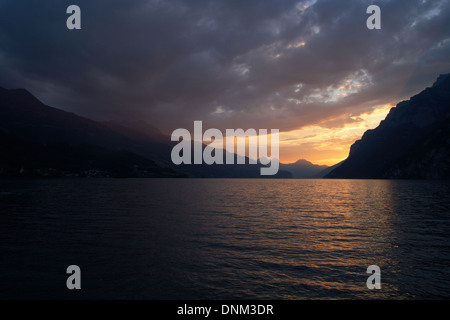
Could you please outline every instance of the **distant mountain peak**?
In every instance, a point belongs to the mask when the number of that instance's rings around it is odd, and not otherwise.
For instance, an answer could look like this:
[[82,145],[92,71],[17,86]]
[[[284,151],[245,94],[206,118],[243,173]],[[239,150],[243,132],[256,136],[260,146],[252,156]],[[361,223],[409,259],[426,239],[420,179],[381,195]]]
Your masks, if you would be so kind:
[[302,165],[307,165],[311,166],[312,164],[312,166],[316,165],[311,162],[307,160],[303,159],[300,159],[298,160],[293,164]]
[[307,160],[303,159],[300,159],[295,162],[288,164],[280,164],[280,168],[284,170],[292,173],[293,178],[314,178],[321,177],[319,173],[328,168],[328,166],[324,165],[318,165],[314,164]]

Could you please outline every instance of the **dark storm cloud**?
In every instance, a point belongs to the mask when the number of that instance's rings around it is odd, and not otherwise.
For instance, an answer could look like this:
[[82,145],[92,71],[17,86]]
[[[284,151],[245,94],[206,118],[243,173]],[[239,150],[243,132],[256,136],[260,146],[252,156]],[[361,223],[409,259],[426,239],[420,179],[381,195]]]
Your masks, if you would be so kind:
[[[210,1],[179,0],[83,1],[17,1],[0,1],[0,87],[26,87],[48,104],[97,119],[144,119],[165,130],[181,127],[191,127],[194,120],[203,120],[207,125],[222,128],[276,128],[287,130],[348,114],[355,116],[368,111],[374,106],[407,98],[431,83],[438,74],[450,72],[450,2],[411,0],[383,1],[343,1],[329,0],[307,1],[222,0]],[[82,30],[70,31],[66,29],[66,8],[71,4],[79,4],[82,14]],[[374,2],[382,11],[382,30],[366,29],[366,7]]]

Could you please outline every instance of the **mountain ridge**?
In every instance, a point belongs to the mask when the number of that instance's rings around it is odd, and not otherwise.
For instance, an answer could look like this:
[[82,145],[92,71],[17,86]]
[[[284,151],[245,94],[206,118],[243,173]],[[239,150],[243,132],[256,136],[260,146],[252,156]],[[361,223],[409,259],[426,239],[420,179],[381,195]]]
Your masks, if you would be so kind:
[[314,164],[307,160],[303,159],[300,159],[295,162],[287,164],[280,163],[280,169],[291,172],[293,178],[301,179],[310,178],[321,178],[320,173],[328,168],[328,166],[322,165],[318,165]]
[[450,74],[441,74],[432,86],[425,89],[408,100],[402,101],[392,108],[386,117],[377,128],[366,131],[360,140],[358,140],[351,146],[348,158],[337,168],[328,173],[325,178],[391,179],[450,179],[450,173],[450,105]]
[[[61,149],[51,150],[56,158],[64,156],[55,152],[67,153],[67,148],[76,148],[87,145],[95,147],[88,155],[83,148],[77,154],[83,159],[93,156],[99,160],[105,152],[100,149],[107,149],[111,157],[117,157],[125,151],[129,152],[127,159],[119,158],[129,164],[133,162],[142,163],[149,167],[156,166],[160,171],[169,172],[169,176],[225,178],[260,178],[260,166],[248,164],[248,158],[245,165],[183,165],[175,166],[171,160],[171,151],[176,142],[170,141],[169,137],[164,141],[164,136],[155,128],[143,123],[139,127],[132,124],[122,123],[102,123],[65,111],[45,105],[25,89],[9,89],[0,88],[0,131],[7,135],[3,140],[7,145],[14,139],[19,139],[21,145],[25,147],[26,143],[34,149],[38,149],[44,152],[49,152],[47,146],[60,145]],[[269,178],[287,178],[291,177],[290,173],[280,170],[275,176],[263,176]],[[23,159],[26,152],[16,150],[18,154],[10,156]],[[30,156],[39,157],[36,153],[31,153]],[[38,161],[41,167],[43,166],[43,161]],[[68,168],[60,168],[61,172]],[[9,152],[5,148],[3,152]],[[14,170],[18,169],[13,166]]]

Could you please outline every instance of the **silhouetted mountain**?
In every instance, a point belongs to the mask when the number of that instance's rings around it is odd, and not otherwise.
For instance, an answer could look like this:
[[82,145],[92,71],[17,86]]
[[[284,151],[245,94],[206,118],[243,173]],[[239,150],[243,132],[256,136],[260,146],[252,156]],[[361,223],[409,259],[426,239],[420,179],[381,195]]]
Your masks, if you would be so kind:
[[381,121],[380,125],[375,129],[366,131],[361,140],[356,141],[351,147],[349,157],[337,168],[328,174],[325,178],[373,178],[428,179],[450,179],[450,74],[438,76],[439,77],[432,87],[426,89],[409,100],[401,102],[395,107],[391,109],[385,120]]
[[296,162],[288,164],[280,164],[280,169],[291,173],[293,178],[320,178],[319,173],[328,168],[328,166],[322,165],[316,165],[306,160],[301,159]]
[[342,161],[321,171],[314,176],[314,178],[323,178],[332,171],[341,165],[344,161]]
[[[104,167],[99,160],[112,162],[117,160],[130,165],[135,161],[145,167],[150,166],[155,166],[153,175],[157,176],[157,169],[169,176],[209,177],[224,178],[255,178],[290,177],[289,173],[281,171],[275,176],[260,176],[259,165],[185,165],[175,166],[171,160],[171,152],[173,147],[177,142],[170,141],[170,137],[166,137],[155,128],[142,121],[134,122],[114,122],[102,123],[45,105],[25,89],[17,89],[9,90],[0,88],[0,129],[4,135],[1,148],[6,145],[11,145],[14,138],[20,147],[17,154],[11,154],[11,160],[16,156],[27,155],[32,164],[35,159],[39,163],[38,167],[43,168],[49,166],[50,155],[56,160],[52,162],[53,167],[67,156],[69,151],[74,153],[72,158],[84,161],[88,157],[97,159],[92,163],[91,168],[98,167]],[[125,151],[129,152],[126,159],[118,159],[119,155],[123,156]],[[109,161],[106,157],[100,157],[101,154],[108,154],[113,160]],[[30,152],[36,149],[49,155]],[[90,154],[86,154],[86,145],[90,146]],[[13,171],[18,168],[19,164],[11,167]],[[60,146],[52,150],[50,146]],[[28,147],[33,150],[21,150]],[[68,169],[60,167],[63,171]]]
[[[234,164],[227,164],[227,159],[230,153],[224,149],[222,153],[223,164],[216,164],[208,165],[204,163],[202,164],[194,164],[194,145],[198,145],[201,143],[193,142],[191,140],[191,164],[180,164],[175,168],[186,174],[190,177],[215,178],[264,178],[268,179],[273,178],[293,178],[291,173],[281,169],[274,175],[269,175],[261,176],[260,168],[268,165],[262,165],[259,159],[257,164],[249,164],[249,158],[234,154],[233,155],[234,159]],[[237,164],[238,160],[246,162],[244,164]],[[202,153],[206,146],[206,145],[202,143]],[[173,142],[173,145],[177,144],[179,142]]]
[[148,141],[152,141],[167,144],[167,141],[170,141],[170,136],[165,135],[158,129],[150,124],[146,122],[141,120],[133,121],[127,120],[129,121],[110,121],[102,122],[102,124],[112,129],[117,132],[119,132],[126,136],[130,138],[135,139],[139,137]]
[[70,146],[66,144],[56,144],[42,145],[11,136],[0,130],[0,177],[123,177],[180,177],[173,170],[160,168],[152,161],[127,151],[112,151],[96,146],[90,145]]
[[80,116],[45,105],[25,89],[17,89],[9,90],[1,89],[0,94],[0,129],[13,136],[29,141],[43,144],[62,143],[75,146],[83,144],[98,145],[113,151],[128,150],[152,159],[162,166],[169,166],[168,159],[165,155],[170,152],[171,147],[167,144],[149,139],[140,135],[125,134],[110,127]]

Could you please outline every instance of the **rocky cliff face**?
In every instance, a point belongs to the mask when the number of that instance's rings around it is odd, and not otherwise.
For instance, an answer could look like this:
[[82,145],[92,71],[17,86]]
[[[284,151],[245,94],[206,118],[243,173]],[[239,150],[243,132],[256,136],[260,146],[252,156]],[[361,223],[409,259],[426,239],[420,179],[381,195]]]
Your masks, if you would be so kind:
[[387,116],[376,129],[367,131],[360,140],[356,141],[351,147],[349,157],[337,168],[328,174],[325,178],[357,178],[402,179],[450,179],[450,74],[440,76],[434,84],[409,100],[401,102],[395,107],[391,109]]

